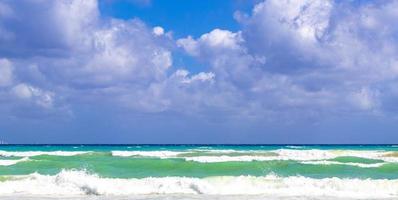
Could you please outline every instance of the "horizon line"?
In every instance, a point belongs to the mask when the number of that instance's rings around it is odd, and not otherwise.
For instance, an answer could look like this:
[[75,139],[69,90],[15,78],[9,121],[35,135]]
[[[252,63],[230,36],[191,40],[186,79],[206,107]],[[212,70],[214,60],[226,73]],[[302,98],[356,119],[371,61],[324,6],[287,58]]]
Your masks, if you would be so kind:
[[319,145],[330,146],[377,146],[384,145],[382,146],[394,145],[398,145],[398,143],[311,143],[307,144],[303,143],[299,144],[291,143],[274,143],[270,144],[252,143],[243,143],[241,144],[235,143],[180,143],[124,143],[86,143],[9,143],[5,144],[0,144],[0,146],[11,146],[15,145],[26,146],[49,146],[53,145],[66,146],[74,146],[78,145],[83,146],[185,146],[242,146],[284,146],[288,145],[297,146],[315,146]]

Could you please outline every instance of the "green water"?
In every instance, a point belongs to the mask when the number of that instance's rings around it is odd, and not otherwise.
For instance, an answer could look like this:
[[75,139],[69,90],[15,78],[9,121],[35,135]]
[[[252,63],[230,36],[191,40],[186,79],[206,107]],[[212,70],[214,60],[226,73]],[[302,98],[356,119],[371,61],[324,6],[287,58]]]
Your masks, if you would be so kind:
[[[302,146],[298,147],[280,146],[1,146],[0,151],[0,160],[16,160],[24,158],[29,159],[12,165],[0,165],[0,176],[21,175],[28,175],[36,172],[45,175],[54,175],[63,170],[82,170],[108,178],[133,178],[178,176],[185,177],[196,177],[201,178],[215,176],[262,176],[273,174],[284,177],[293,176],[301,176],[315,178],[325,178],[329,177],[371,179],[398,179],[398,162],[391,161],[391,157],[386,156],[387,161],[382,157],[369,158],[366,152],[379,152],[380,156],[396,152],[398,148],[394,146]],[[112,155],[112,151],[133,152],[155,152],[176,153],[176,155],[142,155],[120,156]],[[44,155],[49,152],[78,152],[83,154],[69,156],[61,155]],[[278,154],[279,149],[291,152],[293,156],[287,158]],[[305,161],[333,161],[329,164],[309,164]],[[318,151],[308,155],[304,158],[294,155],[313,150]],[[356,156],[350,156],[351,151],[362,153],[364,157]],[[333,153],[338,152],[334,157],[326,156],[322,159],[322,154]],[[41,155],[18,155],[18,153],[31,152]],[[189,160],[191,158],[200,158],[202,162]],[[203,158],[214,159],[204,163]],[[357,164],[365,164],[365,166],[357,166]],[[222,158],[228,158],[221,163]],[[381,164],[374,166],[366,164]],[[5,179],[0,177],[0,181]],[[45,152],[41,154],[36,152]]]

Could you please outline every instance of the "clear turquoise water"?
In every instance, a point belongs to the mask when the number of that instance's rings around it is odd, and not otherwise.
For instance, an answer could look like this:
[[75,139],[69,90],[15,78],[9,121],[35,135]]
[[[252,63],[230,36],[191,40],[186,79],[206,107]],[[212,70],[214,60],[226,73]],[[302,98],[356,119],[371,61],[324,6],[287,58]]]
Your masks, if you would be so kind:
[[[132,178],[178,176],[203,177],[212,176],[235,176],[244,175],[261,176],[273,173],[282,176],[289,176],[298,175],[315,178],[336,177],[363,178],[381,178],[394,179],[398,178],[398,163],[387,163],[382,160],[350,156],[338,156],[334,158],[326,158],[320,160],[359,163],[385,163],[385,164],[379,167],[368,168],[351,165],[332,164],[328,165],[305,164],[296,160],[245,161],[233,161],[205,163],[185,160],[186,157],[217,156],[229,156],[233,157],[257,155],[262,156],[271,151],[281,149],[287,149],[298,151],[314,149],[325,150],[347,150],[370,151],[397,151],[398,147],[392,146],[302,146],[298,149],[283,146],[161,146],[84,146],[0,146],[0,151],[17,152],[26,152],[43,151],[47,152],[64,151],[73,152],[82,151],[86,153],[71,156],[43,155],[30,156],[28,161],[21,162],[8,166],[0,166],[0,175],[22,175],[37,172],[41,174],[55,175],[64,169],[71,169],[86,170],[104,177],[117,178]],[[169,158],[154,156],[130,156],[126,157],[112,156],[112,151],[168,151],[187,152]],[[1,156],[0,159],[21,159],[23,156]],[[237,152],[217,152],[217,150],[233,150]]]
[[[79,181],[87,181],[87,186],[94,177],[100,181],[139,180],[146,180],[150,177],[165,181],[172,177],[180,181],[169,191],[189,191],[184,188],[178,188],[184,178],[191,178],[202,187],[197,181],[203,180],[207,181],[213,177],[249,177],[251,182],[261,180],[261,184],[266,184],[271,181],[314,181],[314,187],[320,184],[327,184],[319,186],[328,189],[328,183],[344,185],[348,181],[359,181],[358,184],[373,185],[378,181],[382,181],[388,187],[397,187],[397,191],[393,189],[384,191],[387,197],[398,195],[398,146],[391,145],[359,146],[336,146],[332,145],[324,146],[320,145],[302,146],[276,145],[272,146],[250,145],[213,145],[209,146],[187,145],[45,145],[38,146],[13,145],[2,145],[0,149],[0,194],[11,194],[17,190],[15,184],[24,184],[28,181],[50,181],[45,183],[52,184],[56,187],[71,187],[77,180],[68,180],[67,184],[58,184],[58,180],[73,177],[78,173],[88,178]],[[217,182],[209,182],[210,186],[216,189],[204,189],[205,193],[209,191],[224,191],[216,187],[225,187]],[[41,188],[35,188],[29,191],[21,190],[27,194],[33,193]],[[151,193],[166,193],[156,187]],[[242,185],[253,187],[243,180]],[[222,183],[229,187],[231,183]],[[281,192],[276,186],[275,192]],[[10,188],[1,190],[2,183],[4,188]],[[100,186],[96,185],[96,192]],[[278,182],[272,182],[272,186]],[[130,192],[136,194],[136,190]],[[351,194],[344,190],[345,194]],[[331,188],[336,187],[330,184]],[[300,187],[294,185],[290,187]]]

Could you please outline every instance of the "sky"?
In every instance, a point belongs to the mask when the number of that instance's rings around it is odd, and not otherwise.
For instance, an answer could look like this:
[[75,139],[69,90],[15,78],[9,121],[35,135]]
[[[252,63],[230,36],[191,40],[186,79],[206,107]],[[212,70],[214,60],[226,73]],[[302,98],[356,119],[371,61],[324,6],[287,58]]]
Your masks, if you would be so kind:
[[97,0],[19,0],[0,0],[0,140],[9,143],[53,143],[166,144],[191,143],[212,144],[216,143],[253,144],[333,144],[398,143],[398,11],[398,1],[342,0]]

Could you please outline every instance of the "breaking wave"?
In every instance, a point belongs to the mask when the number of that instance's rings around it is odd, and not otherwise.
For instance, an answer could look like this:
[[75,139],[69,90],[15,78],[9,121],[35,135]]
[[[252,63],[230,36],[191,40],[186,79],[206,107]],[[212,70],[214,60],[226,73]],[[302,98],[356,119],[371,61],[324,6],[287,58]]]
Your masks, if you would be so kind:
[[304,161],[300,162],[303,164],[320,165],[344,165],[360,167],[365,168],[375,168],[383,166],[386,163],[365,163],[347,162],[330,161],[324,160],[320,160],[322,161]]
[[25,158],[13,160],[0,160],[0,166],[9,166],[14,165],[20,162],[27,161],[30,159],[27,157],[25,157]]
[[7,157],[29,157],[42,155],[61,156],[72,156],[89,153],[91,152],[87,151],[0,151],[0,156]]
[[334,178],[315,179],[300,176],[282,177],[271,174],[263,177],[243,176],[224,176],[201,178],[177,177],[172,177],[132,179],[103,178],[95,174],[91,174],[85,171],[64,170],[55,175],[42,175],[37,173],[21,176],[9,176],[0,180],[0,195],[12,195],[16,194],[23,195],[130,195],[153,194],[199,194],[232,195],[260,194],[274,196],[319,196],[363,198],[384,198],[398,197],[398,180],[376,179],[356,179]]
[[[226,150],[208,150],[187,152],[169,151],[112,151],[112,156],[116,156],[129,157],[133,156],[138,157],[155,157],[163,159],[172,158],[182,158],[188,161],[203,162],[207,163],[210,162],[232,162],[234,161],[239,162],[283,160],[308,161],[321,161],[338,158],[339,157],[354,157],[378,160],[385,162],[398,162],[398,154],[393,151],[376,151],[354,150],[324,150],[312,149],[308,150],[288,149],[278,149],[280,150],[260,151],[248,151]],[[366,165],[355,165],[360,167]]]
[[128,157],[134,156],[151,157],[167,158],[174,157],[180,154],[184,153],[184,152],[166,151],[113,151],[111,152],[113,156]]

